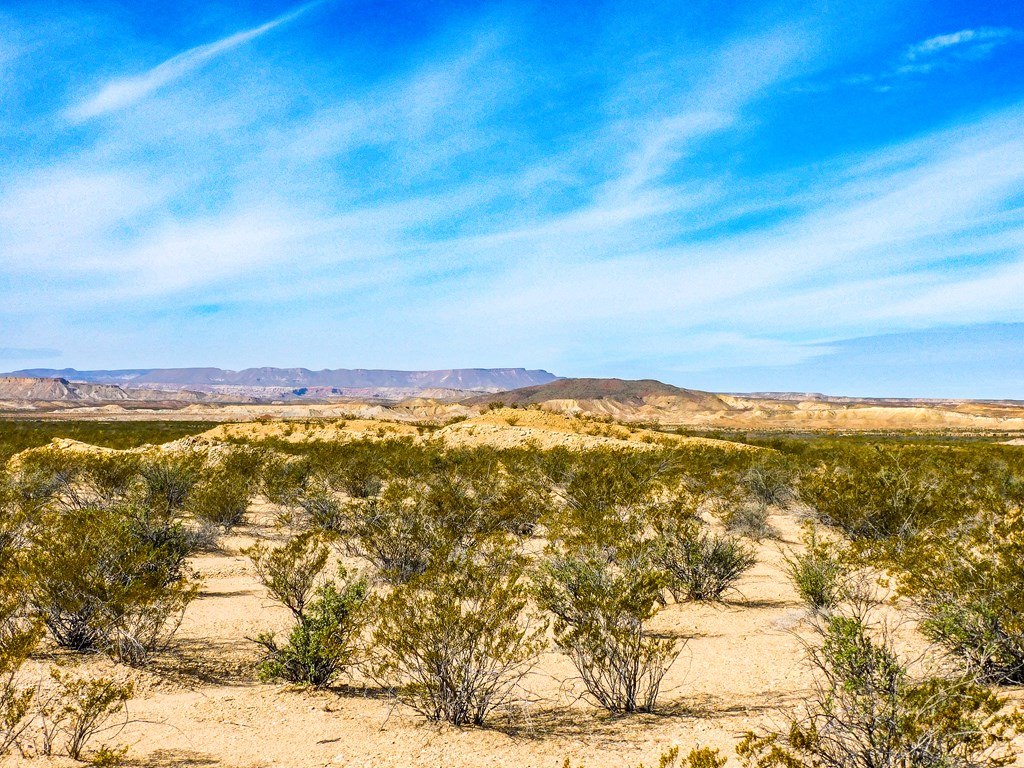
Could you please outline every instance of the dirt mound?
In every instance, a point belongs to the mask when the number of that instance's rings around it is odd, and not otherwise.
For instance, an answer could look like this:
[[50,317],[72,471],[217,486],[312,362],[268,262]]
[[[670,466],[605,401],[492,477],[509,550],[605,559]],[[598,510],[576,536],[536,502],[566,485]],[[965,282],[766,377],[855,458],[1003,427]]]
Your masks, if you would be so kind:
[[692,445],[712,445],[740,450],[758,450],[751,447],[725,441],[678,436],[602,420],[582,419],[544,410],[501,408],[447,426],[434,433],[430,439],[440,440],[449,446],[479,446],[488,445],[501,448],[534,446],[540,448],[564,447],[578,450],[605,447],[636,449],[649,449],[667,446]]
[[206,442],[214,442],[230,439],[256,440],[279,439],[289,442],[330,441],[347,441],[361,439],[393,439],[405,437],[419,437],[424,430],[411,424],[370,419],[336,419],[299,422],[271,420],[220,425],[191,439]]
[[601,447],[613,447],[643,450],[665,446],[706,444],[745,450],[757,450],[747,446],[725,441],[678,436],[602,420],[578,418],[543,410],[502,408],[460,420],[438,429],[421,424],[365,419],[322,420],[301,422],[285,421],[268,421],[221,425],[190,439],[211,443],[229,439],[264,440],[274,438],[290,442],[325,441],[412,439],[418,442],[437,441],[448,447],[490,446],[500,448],[535,446],[544,449],[560,446],[580,450]]

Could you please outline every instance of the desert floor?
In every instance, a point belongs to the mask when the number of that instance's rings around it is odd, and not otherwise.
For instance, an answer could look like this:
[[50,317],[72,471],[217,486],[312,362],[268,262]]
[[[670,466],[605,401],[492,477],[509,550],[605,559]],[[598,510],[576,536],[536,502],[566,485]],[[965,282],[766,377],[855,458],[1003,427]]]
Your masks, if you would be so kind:
[[[760,561],[723,605],[671,604],[656,618],[655,629],[689,639],[664,682],[658,715],[610,716],[587,702],[569,661],[554,650],[545,654],[513,704],[492,714],[490,726],[458,728],[431,723],[357,673],[332,690],[316,692],[259,682],[254,673],[259,651],[247,638],[267,629],[283,630],[289,623],[286,612],[270,600],[241,550],[257,539],[281,540],[272,509],[255,508],[251,522],[221,541],[221,551],[199,555],[192,564],[205,583],[200,597],[190,605],[172,647],[145,671],[131,671],[95,656],[85,658],[61,653],[44,654],[29,664],[31,674],[44,675],[46,666],[56,661],[87,668],[90,673],[133,677],[137,687],[126,725],[101,735],[95,742],[129,746],[126,765],[179,767],[226,766],[530,766],[561,768],[567,758],[574,768],[656,766],[663,750],[678,744],[684,753],[697,744],[718,748],[739,766],[732,749],[746,731],[781,722],[781,713],[804,698],[811,680],[802,643],[814,637],[807,625],[808,616],[782,572],[782,550],[799,540],[799,514],[782,511],[771,518],[780,538],[759,544]],[[14,755],[0,763],[20,766],[75,765],[68,759]],[[920,642],[906,631],[909,653]]]

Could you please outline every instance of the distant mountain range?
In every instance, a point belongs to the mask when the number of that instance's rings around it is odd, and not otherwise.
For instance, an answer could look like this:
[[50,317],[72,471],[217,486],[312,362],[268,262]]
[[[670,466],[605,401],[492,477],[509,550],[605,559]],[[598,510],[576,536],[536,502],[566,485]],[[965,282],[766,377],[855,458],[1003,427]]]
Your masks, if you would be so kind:
[[68,381],[101,384],[129,385],[134,388],[185,388],[202,391],[237,391],[242,388],[307,389],[361,390],[370,389],[440,389],[491,392],[503,391],[552,382],[559,378],[547,371],[518,368],[433,370],[429,371],[407,371],[376,369],[328,369],[315,371],[304,368],[259,367],[236,371],[217,368],[179,368],[100,370],[54,369],[27,369],[0,375],[39,378],[60,378]]
[[589,379],[559,378],[548,372],[519,369],[467,369],[432,371],[325,370],[258,368],[235,372],[212,368],[95,371],[36,369],[0,376],[0,412],[95,418],[180,418],[240,421],[269,418],[341,418],[356,414],[363,418],[440,422],[478,414],[498,403],[511,407],[527,407],[570,415],[589,415],[618,421],[704,429],[870,431],[919,430],[980,433],[1005,432],[1024,433],[1024,402],[833,397],[816,393],[765,392],[739,395],[680,388],[653,380]]

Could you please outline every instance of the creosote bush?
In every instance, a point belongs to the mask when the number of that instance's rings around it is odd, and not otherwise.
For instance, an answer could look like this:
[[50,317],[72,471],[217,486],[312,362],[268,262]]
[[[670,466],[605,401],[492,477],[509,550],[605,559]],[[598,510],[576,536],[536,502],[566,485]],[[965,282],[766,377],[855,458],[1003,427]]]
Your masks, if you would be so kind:
[[901,592],[914,602],[919,612],[921,631],[948,651],[971,673],[991,682],[1009,684],[1024,684],[1024,513],[1020,510],[999,505],[957,525],[935,527],[923,532],[908,545],[896,563]]
[[760,502],[754,503],[746,502],[731,507],[722,518],[726,528],[730,533],[746,537],[758,542],[768,538],[776,538],[779,534],[768,521],[769,515],[769,507]]
[[[76,760],[82,760],[88,745],[95,737],[111,728],[110,719],[126,712],[126,704],[134,694],[134,685],[131,681],[119,682],[107,677],[94,678],[75,676],[52,667],[50,675],[56,687],[50,699],[40,708],[43,736],[42,753],[48,755],[53,754],[59,739],[63,739],[63,749],[68,756]],[[101,747],[102,754],[123,756],[127,750],[113,750]]]
[[415,579],[395,588],[377,607],[378,623],[373,634],[377,657],[374,674],[387,684],[396,685],[401,698],[428,719],[456,724],[482,724],[492,710],[509,702],[523,677],[529,672],[545,644],[546,622],[528,610],[522,562],[511,551],[499,549],[487,553],[487,558],[468,552],[450,563],[439,563]]
[[47,513],[29,533],[30,544],[25,554],[28,599],[33,612],[40,617],[59,645],[76,650],[101,649],[120,661],[135,664],[144,663],[152,652],[164,646],[176,630],[185,608],[198,594],[198,583],[192,579],[183,562],[190,550],[183,530],[172,526],[154,541],[147,526],[141,525],[137,509],[80,509]]
[[861,616],[833,616],[822,628],[823,645],[810,653],[818,675],[817,686],[803,712],[792,719],[786,731],[757,735],[752,733],[736,748],[744,765],[755,768],[969,768],[1007,765],[1015,760],[1008,743],[1021,724],[1020,715],[1005,712],[1006,700],[971,679],[913,678],[895,654],[889,639],[874,640]]
[[362,632],[369,587],[365,579],[350,577],[344,568],[338,567],[338,582],[321,578],[328,559],[329,550],[315,535],[305,534],[294,538],[282,547],[270,550],[260,544],[247,550],[262,583],[292,613],[294,624],[284,645],[279,645],[273,633],[262,633],[253,640],[267,653],[259,666],[260,678],[268,680],[280,680],[317,687],[329,685],[355,659],[359,637]]
[[843,561],[837,547],[829,542],[820,538],[817,527],[812,523],[806,527],[803,537],[804,551],[790,551],[784,554],[785,567],[787,574],[803,600],[815,611],[827,611],[836,607],[842,596],[845,581],[849,574],[849,568]]
[[213,466],[202,470],[200,481],[190,491],[185,507],[199,520],[229,530],[242,522],[252,498],[259,489],[262,461],[261,453],[251,448],[234,447]]
[[677,525],[669,526],[660,531],[656,544],[656,555],[658,563],[668,575],[667,587],[676,600],[719,601],[728,589],[732,588],[740,577],[756,563],[756,557],[752,549],[738,538],[718,535],[706,530],[696,519]]
[[760,505],[783,507],[787,505],[792,498],[795,472],[791,462],[781,455],[774,454],[765,458],[760,458],[751,465],[741,477],[742,485]]
[[[698,747],[691,749],[684,758],[679,747],[675,746],[664,751],[659,757],[657,768],[721,768],[728,762],[728,758],[721,755],[719,750],[706,747]],[[563,763],[562,768],[573,768],[571,761],[567,757]],[[637,768],[646,768],[645,764],[641,763]],[[585,768],[581,764],[578,768]]]
[[19,685],[18,672],[35,648],[39,638],[38,626],[23,617],[21,602],[8,568],[12,563],[0,561],[0,756],[6,754],[28,724],[28,717],[34,694],[33,687]]
[[641,551],[613,564],[598,550],[553,554],[542,563],[535,577],[535,592],[539,604],[555,616],[554,635],[557,646],[572,660],[588,692],[599,705],[612,712],[654,712],[662,680],[681,650],[683,644],[678,640],[653,636],[645,626],[658,610],[664,576]]

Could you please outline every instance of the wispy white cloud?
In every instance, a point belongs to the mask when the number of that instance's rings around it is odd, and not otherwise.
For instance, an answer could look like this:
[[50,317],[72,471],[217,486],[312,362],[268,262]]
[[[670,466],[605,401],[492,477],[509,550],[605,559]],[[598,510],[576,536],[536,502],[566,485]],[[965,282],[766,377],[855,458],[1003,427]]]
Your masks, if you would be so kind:
[[[83,143],[0,179],[0,272],[12,287],[0,312],[11,345],[98,349],[113,356],[126,347],[176,351],[179,361],[200,342],[207,355],[237,349],[234,359],[204,359],[218,365],[250,364],[288,353],[295,364],[441,366],[530,360],[562,371],[648,358],[677,371],[754,362],[797,362],[822,353],[822,340],[965,319],[1021,320],[1024,215],[1015,196],[1024,185],[1023,106],[847,157],[771,174],[744,173],[732,150],[771,114],[770,96],[819,65],[814,30],[801,23],[709,44],[657,72],[658,90],[637,70],[612,71],[572,107],[588,113],[549,130],[542,117],[514,119],[537,85],[521,72],[518,45],[493,32],[461,35],[456,44],[409,52],[408,59],[352,86],[345,74],[317,84],[320,73],[267,61],[267,76],[243,82],[193,77],[179,89],[162,87],[288,20],[283,18],[182,54],[137,77],[113,82],[79,106],[79,119],[108,114],[80,129]],[[188,314],[193,305],[218,305],[234,325]],[[312,328],[338,328],[297,353],[294,341]],[[967,40],[915,54],[915,63],[973,43]],[[146,110],[124,109],[146,97]],[[566,98],[559,90],[537,100]]]
[[66,117],[74,122],[81,122],[126,108],[144,99],[154,92],[180,79],[209,62],[297,18],[316,6],[322,4],[325,0],[314,0],[261,25],[232,34],[213,42],[194,47],[165,61],[141,74],[114,79],[101,87],[96,93],[66,110]]
[[971,56],[987,55],[995,46],[1020,36],[1020,33],[1010,28],[999,28],[984,27],[976,29],[966,29],[947,34],[938,35],[909,46],[904,55],[907,60],[914,61],[928,58],[945,53],[966,53]]
[[905,79],[960,67],[970,62],[978,62],[989,58],[998,47],[1024,40],[1024,32],[1010,27],[981,27],[976,29],[966,29],[947,34],[937,35],[907,46],[889,67],[872,72],[863,72],[847,75],[831,80],[799,83],[792,89],[797,92],[820,93],[841,87],[866,87],[882,92],[890,91]]

